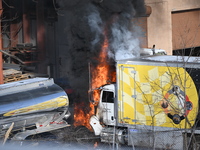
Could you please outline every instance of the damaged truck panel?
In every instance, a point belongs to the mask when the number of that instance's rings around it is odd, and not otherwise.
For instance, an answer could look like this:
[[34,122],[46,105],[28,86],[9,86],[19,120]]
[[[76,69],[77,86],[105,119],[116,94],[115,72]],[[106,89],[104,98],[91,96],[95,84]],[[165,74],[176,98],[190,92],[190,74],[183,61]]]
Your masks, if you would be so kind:
[[17,133],[11,138],[17,140],[24,140],[27,136],[44,132],[46,132],[69,126],[67,122],[62,119],[67,118],[71,115],[68,110],[69,102],[67,94],[65,93],[63,89],[54,83],[53,79],[45,78],[33,78],[25,80],[21,81],[18,81],[0,85],[0,113],[1,121],[0,119],[1,132],[0,137],[4,136],[5,132],[9,129],[12,123],[14,124],[12,131]]

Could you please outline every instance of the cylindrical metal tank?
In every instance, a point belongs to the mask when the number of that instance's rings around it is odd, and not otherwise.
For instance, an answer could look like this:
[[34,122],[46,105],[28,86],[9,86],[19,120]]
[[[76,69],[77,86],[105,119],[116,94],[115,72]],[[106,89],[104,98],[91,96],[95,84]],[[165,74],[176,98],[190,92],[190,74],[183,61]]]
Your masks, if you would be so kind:
[[54,79],[42,78],[34,78],[32,79],[24,80],[16,82],[0,85],[0,116],[2,117],[6,117],[20,115],[30,113],[45,111],[51,111],[61,107],[68,107],[68,103],[69,103],[67,95],[62,88],[55,84],[53,80]]
[[16,139],[24,139],[28,136],[34,133],[34,134],[39,133],[46,132],[60,128],[68,126],[67,122],[65,120],[70,116],[70,112],[68,111],[69,103],[68,96],[62,88],[55,84],[53,79],[45,78],[31,78],[25,80],[8,83],[0,85],[0,137],[4,136],[6,131],[10,128],[11,124],[14,123],[13,131],[19,131],[17,135],[16,134]]

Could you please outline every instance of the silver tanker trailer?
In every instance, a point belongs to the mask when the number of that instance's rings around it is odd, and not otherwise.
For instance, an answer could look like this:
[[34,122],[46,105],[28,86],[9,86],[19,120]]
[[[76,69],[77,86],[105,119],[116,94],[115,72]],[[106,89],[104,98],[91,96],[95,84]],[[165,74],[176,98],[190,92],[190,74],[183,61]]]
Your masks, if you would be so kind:
[[55,84],[53,79],[45,78],[31,78],[33,79],[28,79],[9,83],[0,85],[0,138],[2,138],[11,127],[12,124],[12,140],[23,140],[30,135],[46,132],[62,128],[69,126],[66,120],[70,115],[68,109],[69,103],[68,96],[62,88]]

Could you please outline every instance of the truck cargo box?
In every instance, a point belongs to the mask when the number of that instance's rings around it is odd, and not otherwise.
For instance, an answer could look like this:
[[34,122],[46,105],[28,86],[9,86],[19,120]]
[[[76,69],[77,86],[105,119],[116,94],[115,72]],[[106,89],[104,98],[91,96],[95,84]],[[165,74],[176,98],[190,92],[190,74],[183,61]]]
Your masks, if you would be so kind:
[[124,124],[131,125],[140,125],[160,127],[164,127],[175,128],[191,128],[195,123],[199,109],[199,99],[198,92],[199,78],[197,73],[200,67],[198,57],[156,56],[149,56],[138,59],[126,60],[122,60],[117,62],[117,85],[118,115],[118,123],[124,125]]

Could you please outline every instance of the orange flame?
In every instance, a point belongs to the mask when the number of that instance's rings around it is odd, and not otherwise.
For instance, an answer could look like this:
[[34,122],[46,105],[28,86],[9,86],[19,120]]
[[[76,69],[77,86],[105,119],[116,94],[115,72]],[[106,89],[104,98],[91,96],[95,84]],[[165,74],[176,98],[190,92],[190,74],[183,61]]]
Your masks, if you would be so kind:
[[[104,32],[105,37],[100,54],[98,60],[99,62],[97,66],[95,67],[91,66],[91,71],[92,75],[91,88],[94,89],[100,87],[103,85],[107,84],[107,83],[109,80],[109,65],[107,61],[108,44],[108,40],[106,32]],[[82,109],[80,109],[80,104],[75,105],[74,112],[75,112],[74,117],[75,123],[74,121],[74,126],[78,126],[82,125],[87,127],[87,128],[91,130],[92,129],[89,123],[89,120],[91,116],[95,114],[94,105],[94,104],[90,103],[90,112],[87,114],[86,115]],[[96,103],[95,104],[97,104],[99,102],[100,94],[98,90],[94,90],[93,93],[93,99]],[[110,81],[115,81],[115,74],[113,74]]]
[[75,127],[80,126],[84,126],[88,128],[90,130],[92,130],[91,125],[90,127],[89,120],[91,116],[92,116],[94,111],[91,103],[90,102],[90,107],[91,109],[89,113],[85,113],[83,108],[85,107],[84,104],[85,103],[77,103],[79,104],[75,104],[74,109],[74,125]]
[[[99,56],[99,60],[98,60],[99,62],[95,69],[94,67],[92,70],[93,70],[92,73],[93,73],[92,76],[92,89],[94,89],[100,87],[105,84],[106,84],[109,79],[108,75],[109,73],[109,64],[107,63],[107,59],[108,43],[108,39],[106,35],[106,33],[104,33],[105,37],[105,40],[104,40],[100,55]],[[100,93],[98,91],[94,91],[93,94],[93,98],[95,102],[98,102],[99,101]]]

